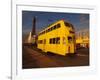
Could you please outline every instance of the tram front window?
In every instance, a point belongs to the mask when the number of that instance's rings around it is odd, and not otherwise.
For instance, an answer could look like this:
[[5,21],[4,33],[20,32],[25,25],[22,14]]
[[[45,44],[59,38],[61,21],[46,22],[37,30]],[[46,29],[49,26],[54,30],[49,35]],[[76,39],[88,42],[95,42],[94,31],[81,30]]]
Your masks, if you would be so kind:
[[72,43],[73,42],[72,37],[69,36],[68,39],[68,43]]

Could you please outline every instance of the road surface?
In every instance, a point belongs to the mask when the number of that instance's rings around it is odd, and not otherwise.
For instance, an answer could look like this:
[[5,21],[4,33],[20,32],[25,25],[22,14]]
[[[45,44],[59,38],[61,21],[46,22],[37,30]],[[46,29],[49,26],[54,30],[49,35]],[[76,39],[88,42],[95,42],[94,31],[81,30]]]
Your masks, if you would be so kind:
[[37,68],[41,68],[56,67],[66,67],[81,66],[89,66],[89,49],[84,48],[77,50],[77,52],[76,56],[70,56],[66,55],[68,56],[63,56],[51,53],[47,53],[47,54],[41,51],[36,48],[34,48],[27,46],[23,46],[23,48],[22,52],[23,50],[22,55],[22,65],[23,69]]

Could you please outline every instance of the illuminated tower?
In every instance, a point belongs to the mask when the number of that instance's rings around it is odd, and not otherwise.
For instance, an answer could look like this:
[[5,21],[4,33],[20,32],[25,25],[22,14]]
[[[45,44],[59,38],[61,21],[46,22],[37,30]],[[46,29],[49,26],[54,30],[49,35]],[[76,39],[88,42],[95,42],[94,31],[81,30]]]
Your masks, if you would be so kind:
[[37,38],[36,33],[36,17],[33,17],[32,22],[32,33],[31,31],[32,35],[31,33],[32,44],[35,45],[36,45]]
[[32,21],[32,38],[35,34],[36,36],[36,17],[34,17]]
[[36,42],[36,20],[35,16],[32,20],[32,30],[33,31],[29,32],[28,40],[28,43],[35,44]]

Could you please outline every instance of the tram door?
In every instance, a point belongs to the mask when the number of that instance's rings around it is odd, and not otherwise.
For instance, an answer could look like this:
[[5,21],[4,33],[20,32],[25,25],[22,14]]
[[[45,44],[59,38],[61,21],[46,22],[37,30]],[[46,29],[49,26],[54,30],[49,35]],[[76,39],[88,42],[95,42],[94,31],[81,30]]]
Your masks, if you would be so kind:
[[74,43],[73,36],[68,36],[68,53],[74,53],[74,49],[75,51],[74,47],[75,47]]

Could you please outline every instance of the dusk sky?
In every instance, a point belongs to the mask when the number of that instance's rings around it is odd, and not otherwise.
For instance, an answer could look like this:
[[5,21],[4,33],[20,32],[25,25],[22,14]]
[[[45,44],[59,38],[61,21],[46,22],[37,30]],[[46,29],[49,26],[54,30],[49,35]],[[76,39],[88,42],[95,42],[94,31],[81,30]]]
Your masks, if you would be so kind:
[[46,27],[50,24],[62,19],[71,23],[72,23],[75,28],[76,31],[84,29],[89,29],[89,14],[81,13],[62,13],[58,12],[60,13],[56,12],[44,12],[30,11],[22,11],[22,30],[23,34],[28,33],[31,31],[32,31],[32,21],[33,17],[36,17],[36,31],[38,32],[42,30],[42,29]]

